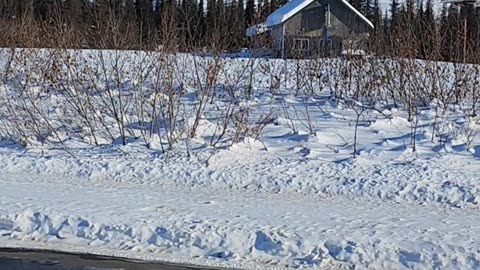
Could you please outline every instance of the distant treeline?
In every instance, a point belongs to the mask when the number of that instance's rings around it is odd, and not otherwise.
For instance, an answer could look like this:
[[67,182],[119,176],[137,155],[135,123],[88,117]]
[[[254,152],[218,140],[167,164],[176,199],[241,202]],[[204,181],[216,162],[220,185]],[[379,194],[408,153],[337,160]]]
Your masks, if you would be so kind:
[[[209,51],[238,51],[241,47],[262,46],[269,46],[268,36],[261,37],[255,42],[245,36],[245,28],[265,20],[269,14],[285,3],[286,0],[110,0],[0,0],[0,46],[41,47],[95,48],[136,49],[155,49],[161,46],[166,49],[188,51],[198,50],[204,48]],[[386,56],[413,57],[432,60],[477,62],[480,57],[480,11],[472,7],[444,6],[439,14],[434,14],[432,0],[425,2],[409,0],[399,5],[398,0],[392,0],[388,10],[382,10],[377,0],[350,0],[351,4],[358,9],[375,24],[375,31],[370,35],[369,48],[375,55]]]

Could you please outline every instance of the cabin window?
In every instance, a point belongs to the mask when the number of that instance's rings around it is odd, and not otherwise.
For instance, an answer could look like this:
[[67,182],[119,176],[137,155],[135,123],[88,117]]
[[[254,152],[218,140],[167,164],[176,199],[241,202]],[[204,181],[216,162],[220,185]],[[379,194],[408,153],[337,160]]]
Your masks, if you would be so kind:
[[310,39],[304,38],[296,38],[293,40],[294,50],[299,51],[309,51],[310,49]]

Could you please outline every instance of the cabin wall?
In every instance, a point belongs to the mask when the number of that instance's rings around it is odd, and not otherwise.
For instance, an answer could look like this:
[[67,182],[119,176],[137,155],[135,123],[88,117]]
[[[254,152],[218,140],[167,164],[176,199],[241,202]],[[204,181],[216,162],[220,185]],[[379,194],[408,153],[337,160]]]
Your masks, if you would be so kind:
[[[346,37],[352,33],[365,33],[369,30],[367,25],[355,14],[340,2],[336,0],[321,0],[314,2],[288,20],[284,23],[285,29],[285,34],[288,36],[297,36],[322,37],[324,29],[326,13],[325,8],[328,3],[330,6],[330,26],[329,30],[331,35],[337,36]],[[311,21],[318,22],[314,27],[309,27]]]
[[346,32],[349,33],[361,34],[368,33],[372,30],[371,27],[354,12],[348,8],[342,3],[340,1],[332,0],[318,0],[325,3],[329,3],[331,7],[332,16],[337,20],[344,25],[347,30]]
[[369,33],[370,29],[369,25],[359,17],[356,13],[351,10],[341,2],[336,0],[319,0],[322,5],[330,4],[330,8],[332,15],[332,26],[337,28],[338,33],[342,35],[347,35],[351,33]]
[[[369,26],[356,14],[340,1],[336,0],[318,0],[306,7],[281,25],[273,28],[271,34],[274,41],[273,48],[278,52],[276,56],[281,56],[282,44],[282,40],[285,39],[285,57],[312,57],[323,54],[327,49],[329,54],[339,54],[344,40],[358,40],[364,37],[364,33],[369,32]],[[329,38],[328,43],[324,43],[324,35],[326,19],[326,7],[328,3],[330,6],[330,25],[328,29],[328,34]]]
[[339,1],[331,0],[324,0],[320,2],[322,2],[322,6],[330,5],[330,23],[329,34],[333,36],[342,37],[346,37],[349,35],[350,29],[348,22],[342,15],[351,12],[343,6]]
[[[288,36],[302,36],[306,35],[315,36],[321,36],[323,31],[324,23],[324,15],[323,6],[319,2],[315,1],[303,10],[299,12],[291,18],[284,23],[285,27],[285,34]],[[309,29],[306,24],[306,15],[312,15],[314,11],[322,12],[318,16],[318,27],[312,28],[314,29]]]
[[272,43],[272,48],[274,51],[276,55],[273,56],[278,57],[282,57],[281,53],[282,49],[283,26],[284,25],[278,25],[270,30],[270,36],[271,34],[273,45]]

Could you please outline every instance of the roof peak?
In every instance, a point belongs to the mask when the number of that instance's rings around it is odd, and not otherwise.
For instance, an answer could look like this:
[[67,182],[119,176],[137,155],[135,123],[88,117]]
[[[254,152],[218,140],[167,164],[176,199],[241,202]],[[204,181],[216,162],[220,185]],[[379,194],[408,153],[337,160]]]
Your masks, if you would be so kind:
[[[266,21],[266,25],[270,28],[283,23],[292,17],[305,8],[309,5],[318,0],[292,0],[287,3],[269,15]],[[364,16],[361,12],[356,9],[346,0],[335,0],[338,1],[354,12],[361,19],[368,25],[372,28],[374,28],[373,23]]]

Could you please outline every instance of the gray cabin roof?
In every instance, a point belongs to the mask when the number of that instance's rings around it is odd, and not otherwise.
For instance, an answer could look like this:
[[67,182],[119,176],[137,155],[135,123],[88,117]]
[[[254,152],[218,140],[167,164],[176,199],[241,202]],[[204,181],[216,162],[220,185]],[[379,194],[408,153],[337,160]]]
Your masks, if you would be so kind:
[[[303,9],[308,6],[316,0],[292,0],[281,7],[271,14],[267,19],[266,24],[269,29],[275,26],[279,25],[283,23],[292,17]],[[346,0],[337,0],[353,12],[362,20],[369,26],[373,29],[374,27],[373,23],[369,20],[360,12],[356,9]]]

